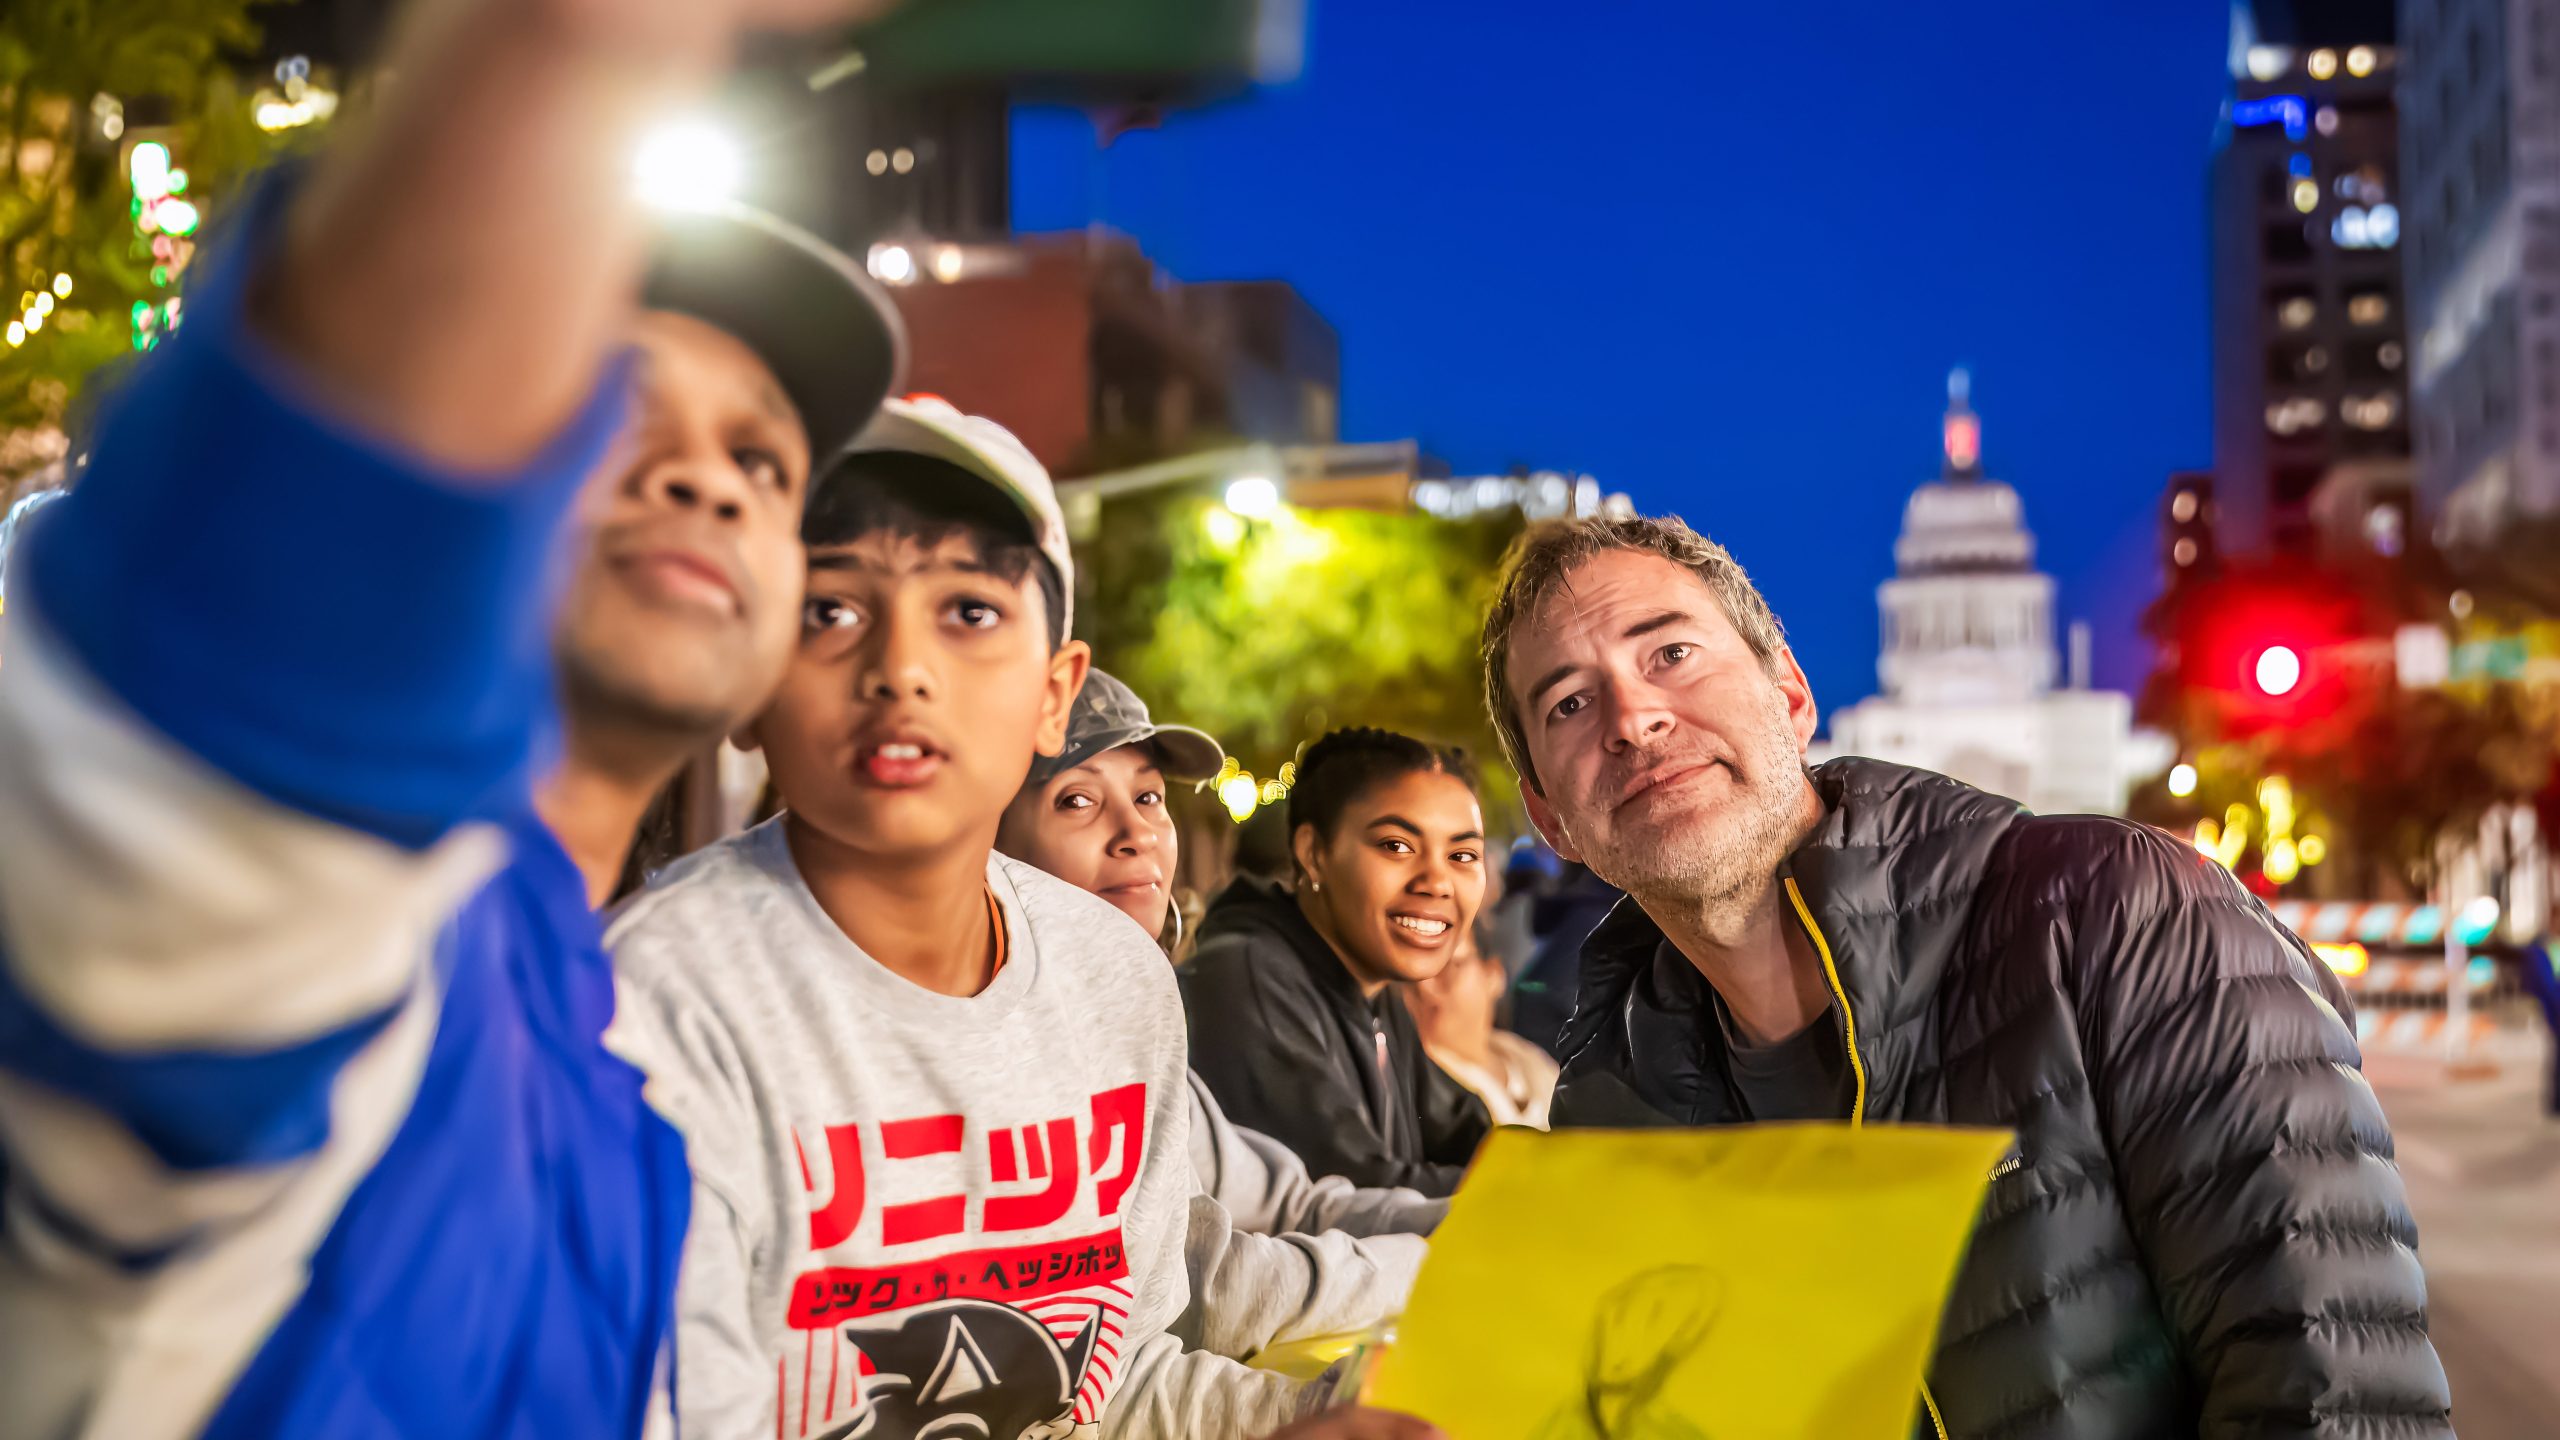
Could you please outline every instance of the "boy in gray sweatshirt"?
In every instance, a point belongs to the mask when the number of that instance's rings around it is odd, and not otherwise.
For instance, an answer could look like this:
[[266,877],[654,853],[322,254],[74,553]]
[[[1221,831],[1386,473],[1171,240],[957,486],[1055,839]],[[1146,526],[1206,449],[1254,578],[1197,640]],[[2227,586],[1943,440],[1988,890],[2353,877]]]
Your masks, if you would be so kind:
[[[1058,752],[1089,655],[1069,634],[1072,563],[1046,472],[1001,428],[922,399],[892,402],[813,497],[804,529],[811,565],[801,650],[773,704],[742,739],[762,747],[786,813],[678,865],[626,910],[609,932],[622,982],[614,1039],[650,1076],[650,1098],[685,1134],[697,1192],[680,1287],[676,1398],[688,1436],[1094,1436],[1199,1440],[1266,1435],[1321,1398],[1317,1391],[1195,1348],[1168,1331],[1190,1302],[1186,1246],[1249,1268],[1206,1279],[1207,1300],[1278,1292],[1303,1328],[1376,1318],[1298,1259],[1261,1280],[1250,1268],[1264,1237],[1228,1236],[1191,1170],[1184,1023],[1172,976],[1147,937],[1105,901],[992,852],[999,820],[1036,756]],[[1282,1321],[1194,1315],[1183,1330],[1249,1349]]]

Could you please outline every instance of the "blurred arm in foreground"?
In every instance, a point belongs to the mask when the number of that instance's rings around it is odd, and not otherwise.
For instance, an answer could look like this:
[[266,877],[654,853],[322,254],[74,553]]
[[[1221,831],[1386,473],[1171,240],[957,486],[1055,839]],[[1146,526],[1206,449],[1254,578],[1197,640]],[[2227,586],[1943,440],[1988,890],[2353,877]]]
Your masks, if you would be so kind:
[[[490,1060],[601,1025],[599,1014],[525,1014],[546,964],[579,946],[576,912],[438,931],[506,853],[499,826],[520,821],[553,710],[554,533],[618,433],[623,388],[606,361],[629,327],[644,238],[623,197],[630,138],[643,116],[715,74],[739,25],[818,18],[850,6],[743,0],[438,0],[411,13],[382,111],[294,193],[275,185],[233,218],[230,243],[190,293],[188,325],[108,402],[81,490],[45,515],[20,555],[9,678],[0,699],[0,1037],[0,1143],[8,1222],[0,1258],[0,1433],[364,1433],[419,1423],[457,1433],[634,1433],[649,1409],[681,1216],[681,1165],[628,1105],[562,1116],[562,1095],[620,1095],[608,1073],[492,1107]],[[509,1163],[580,1146],[672,1167],[678,1202],[583,1215],[577,1252],[519,1212],[457,1215],[410,1199],[478,1164],[488,1190],[513,1184]],[[447,1343],[393,1358],[429,1305],[474,1293],[436,1259],[457,1243],[500,1273],[539,1271],[540,1289],[442,1313]],[[577,1359],[472,1367],[518,1339]]]

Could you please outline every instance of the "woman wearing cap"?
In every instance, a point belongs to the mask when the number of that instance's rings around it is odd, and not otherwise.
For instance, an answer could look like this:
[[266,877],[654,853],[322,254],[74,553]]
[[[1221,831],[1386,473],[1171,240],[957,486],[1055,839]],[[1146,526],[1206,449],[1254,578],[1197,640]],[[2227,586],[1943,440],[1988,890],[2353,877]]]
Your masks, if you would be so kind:
[[[1097,668],[1089,674],[1071,715],[1066,743],[1059,756],[1038,760],[999,828],[998,850],[1107,899],[1170,950],[1180,926],[1171,891],[1179,860],[1179,834],[1166,804],[1168,782],[1194,783],[1215,777],[1225,760],[1218,742],[1198,729],[1153,723],[1145,706],[1126,685]],[[1407,1189],[1362,1188],[1337,1175],[1314,1180],[1296,1153],[1265,1135],[1231,1124],[1195,1073],[1191,1078],[1193,1160],[1203,1191],[1229,1210],[1239,1230],[1275,1234],[1337,1230],[1360,1236],[1428,1233],[1445,1213],[1446,1203]]]

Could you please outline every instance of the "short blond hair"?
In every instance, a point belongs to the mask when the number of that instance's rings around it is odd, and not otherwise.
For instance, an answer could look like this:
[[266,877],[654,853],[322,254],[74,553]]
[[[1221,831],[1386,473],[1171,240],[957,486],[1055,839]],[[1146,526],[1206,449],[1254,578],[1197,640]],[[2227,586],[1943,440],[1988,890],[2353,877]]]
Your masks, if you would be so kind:
[[1511,544],[1503,563],[1499,590],[1486,616],[1481,641],[1485,701],[1505,755],[1522,780],[1534,790],[1540,789],[1516,703],[1509,693],[1507,668],[1517,627],[1566,584],[1573,572],[1590,559],[1615,550],[1653,554],[1695,574],[1710,590],[1733,629],[1774,677],[1787,650],[1782,625],[1742,567],[1723,546],[1701,535],[1678,516],[1563,519],[1537,523]]

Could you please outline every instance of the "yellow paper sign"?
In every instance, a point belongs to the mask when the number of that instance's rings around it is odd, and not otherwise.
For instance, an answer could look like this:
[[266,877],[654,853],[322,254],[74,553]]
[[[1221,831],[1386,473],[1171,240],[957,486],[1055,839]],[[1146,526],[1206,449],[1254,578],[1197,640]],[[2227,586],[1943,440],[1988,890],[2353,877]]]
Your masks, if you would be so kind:
[[1909,1440],[1940,1312],[1993,1167],[2009,1145],[2005,1132],[1910,1127],[1797,1124],[1686,1130],[1537,1132],[1503,1128],[1485,1145],[1434,1241],[1393,1345],[1378,1359],[1366,1400],[1428,1418],[1456,1440]]

